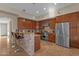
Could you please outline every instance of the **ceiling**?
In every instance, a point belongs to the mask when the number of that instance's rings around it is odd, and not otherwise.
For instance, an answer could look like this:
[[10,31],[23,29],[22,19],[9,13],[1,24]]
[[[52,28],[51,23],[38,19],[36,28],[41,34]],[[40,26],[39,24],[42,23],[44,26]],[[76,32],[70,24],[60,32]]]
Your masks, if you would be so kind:
[[[42,19],[43,18],[49,14],[49,9],[53,9],[53,10],[57,9],[60,9],[66,6],[70,5],[70,3],[4,3],[0,4],[0,5],[5,6],[10,8],[15,9],[18,11],[22,12],[22,13],[26,14],[26,18],[37,19]],[[55,12],[55,11],[54,10],[54,12]],[[51,10],[51,11],[52,11],[52,10]]]

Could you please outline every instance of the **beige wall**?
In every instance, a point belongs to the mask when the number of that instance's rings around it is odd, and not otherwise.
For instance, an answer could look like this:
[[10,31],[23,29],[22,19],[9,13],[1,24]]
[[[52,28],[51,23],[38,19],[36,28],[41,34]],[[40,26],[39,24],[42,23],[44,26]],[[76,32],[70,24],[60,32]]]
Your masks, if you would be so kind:
[[17,18],[18,16],[7,13],[3,12],[0,12],[0,22],[9,22],[10,24],[10,28],[11,26],[10,31],[15,31],[17,28]]

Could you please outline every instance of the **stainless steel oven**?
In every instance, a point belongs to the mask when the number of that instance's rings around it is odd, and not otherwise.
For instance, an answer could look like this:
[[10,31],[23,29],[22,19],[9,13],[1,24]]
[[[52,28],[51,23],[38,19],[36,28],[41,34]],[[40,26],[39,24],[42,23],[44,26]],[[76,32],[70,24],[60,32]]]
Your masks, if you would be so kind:
[[48,32],[42,32],[41,35],[41,39],[44,40],[48,40]]

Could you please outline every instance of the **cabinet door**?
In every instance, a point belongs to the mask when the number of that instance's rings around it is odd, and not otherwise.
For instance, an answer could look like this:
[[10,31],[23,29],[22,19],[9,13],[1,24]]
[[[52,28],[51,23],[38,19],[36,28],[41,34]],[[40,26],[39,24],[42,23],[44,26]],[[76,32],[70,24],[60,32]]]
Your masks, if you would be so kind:
[[50,33],[48,35],[48,41],[51,42],[55,42],[55,35]]
[[36,22],[36,29],[37,29],[41,28],[38,26],[40,26],[39,22]]
[[70,25],[70,36],[71,42],[70,43],[72,44],[69,44],[73,47],[77,47],[78,46],[77,43],[78,39],[76,38],[78,37],[77,32],[77,22],[73,21],[72,21]]
[[56,18],[52,19],[50,21],[50,28],[54,30],[55,29],[56,19]]
[[62,22],[63,20],[63,16],[60,16],[56,17],[56,22]]
[[76,25],[77,23],[77,27],[75,28],[74,28],[76,31],[73,30],[73,34],[72,41],[72,47],[74,47],[79,48],[79,23],[77,21]]
[[34,21],[32,21],[32,29],[36,29],[36,22]]
[[39,48],[40,50],[40,36],[35,36],[35,50],[36,52]]
[[30,20],[26,20],[26,27],[27,29],[31,29],[32,27],[32,22]]
[[25,20],[23,19],[19,19],[18,22],[18,28],[23,29],[25,28]]

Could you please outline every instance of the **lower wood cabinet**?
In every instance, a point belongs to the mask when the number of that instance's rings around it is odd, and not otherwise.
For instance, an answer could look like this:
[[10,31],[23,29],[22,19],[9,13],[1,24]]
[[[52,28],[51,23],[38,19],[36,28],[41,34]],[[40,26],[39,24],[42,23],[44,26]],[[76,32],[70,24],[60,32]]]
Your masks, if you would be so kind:
[[52,33],[48,33],[48,41],[51,42],[55,42],[55,35]]
[[39,50],[40,48],[40,41],[41,39],[40,34],[35,34],[35,51]]

